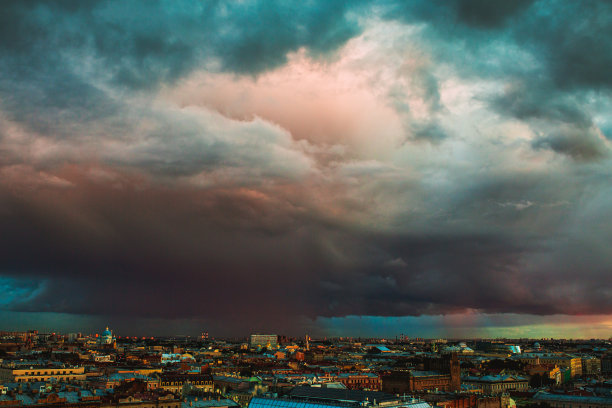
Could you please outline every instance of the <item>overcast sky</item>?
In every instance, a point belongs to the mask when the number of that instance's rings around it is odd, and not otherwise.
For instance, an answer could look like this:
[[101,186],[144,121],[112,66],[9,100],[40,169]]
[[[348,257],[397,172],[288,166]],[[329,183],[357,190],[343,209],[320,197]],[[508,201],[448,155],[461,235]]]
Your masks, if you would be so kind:
[[4,1],[0,13],[0,316],[4,329],[44,328],[67,331],[96,331],[110,324],[118,334],[158,334],[210,332],[214,336],[270,331],[292,334],[349,335],[609,337],[612,330],[612,3],[608,1],[383,0],[379,1],[56,1]]

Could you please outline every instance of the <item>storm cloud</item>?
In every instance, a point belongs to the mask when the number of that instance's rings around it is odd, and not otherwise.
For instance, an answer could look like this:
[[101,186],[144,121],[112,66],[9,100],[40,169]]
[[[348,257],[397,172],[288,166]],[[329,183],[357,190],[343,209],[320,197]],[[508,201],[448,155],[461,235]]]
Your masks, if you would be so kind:
[[[426,321],[476,313],[484,316],[511,316],[516,327],[528,317],[541,325],[548,316],[600,316],[612,313],[612,252],[608,247],[612,233],[605,220],[612,216],[611,125],[612,6],[609,2],[520,1],[497,4],[488,1],[270,2],[7,1],[0,16],[0,289],[4,294],[0,307],[6,315],[75,316],[98,325],[102,318],[128,328],[127,321],[194,330],[197,324],[212,328],[219,334],[245,334],[248,330],[354,332],[356,315],[402,323],[420,316]],[[473,324],[501,324],[494,318],[484,317]]]

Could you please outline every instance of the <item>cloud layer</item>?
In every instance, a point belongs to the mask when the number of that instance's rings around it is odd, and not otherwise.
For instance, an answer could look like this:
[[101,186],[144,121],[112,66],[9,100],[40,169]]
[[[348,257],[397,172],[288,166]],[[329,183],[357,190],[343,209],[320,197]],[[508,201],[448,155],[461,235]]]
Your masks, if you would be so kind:
[[[201,323],[226,334],[265,329],[300,333],[305,327],[322,332],[359,332],[349,316],[397,317],[431,315],[523,316],[543,325],[542,316],[612,314],[612,230],[605,221],[612,216],[611,99],[612,7],[608,2],[518,1],[499,8],[480,0],[401,2],[388,0],[376,2],[148,2],[8,2],[0,18],[0,289],[9,294],[0,304],[5,313],[31,313],[52,316],[77,315],[94,320],[163,319],[175,328]],[[476,326],[492,323],[485,318],[472,322]]]

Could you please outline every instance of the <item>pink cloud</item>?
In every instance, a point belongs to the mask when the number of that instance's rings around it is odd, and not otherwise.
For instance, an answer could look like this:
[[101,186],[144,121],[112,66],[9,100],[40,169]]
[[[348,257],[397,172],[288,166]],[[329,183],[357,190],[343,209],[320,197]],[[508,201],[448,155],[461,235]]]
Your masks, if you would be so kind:
[[358,70],[348,67],[352,51],[350,47],[338,61],[330,63],[312,61],[301,52],[291,55],[287,65],[255,78],[248,76],[238,77],[223,73],[198,73],[174,88],[165,90],[161,96],[183,106],[197,105],[215,110],[233,119],[249,120],[256,116],[277,124],[290,131],[294,139],[331,146],[338,145],[347,146],[349,154],[359,157],[382,157],[397,145],[402,135],[401,119],[371,83],[371,79]]

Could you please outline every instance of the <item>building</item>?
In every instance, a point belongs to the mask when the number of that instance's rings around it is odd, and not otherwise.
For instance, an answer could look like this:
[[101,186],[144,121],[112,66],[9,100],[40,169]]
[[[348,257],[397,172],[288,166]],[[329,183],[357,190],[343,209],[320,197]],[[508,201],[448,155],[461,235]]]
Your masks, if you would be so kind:
[[184,398],[181,408],[240,408],[240,405],[234,401],[230,399],[224,398],[214,399],[200,398],[192,396],[188,396]]
[[99,363],[109,363],[114,361],[114,357],[112,355],[108,354],[93,354],[91,357],[92,360]]
[[110,408],[118,407],[125,408],[183,408],[182,400],[181,400],[172,395],[160,396],[156,396],[146,399],[130,396],[123,398],[118,398],[114,401],[101,401],[99,397],[84,397],[79,395],[75,392],[58,392],[45,395],[29,395],[21,394],[15,398],[2,398],[6,396],[0,396],[0,406],[5,407],[24,407],[47,408]]
[[129,373],[114,373],[104,377],[102,377],[96,382],[105,389],[113,389],[118,386],[125,383],[135,381],[139,381],[147,385],[146,386],[147,390],[151,390],[155,389],[160,388],[160,383],[159,378],[155,377],[151,377],[137,373],[133,372]]
[[509,408],[511,405],[510,397],[506,395],[490,396],[460,393],[423,393],[418,396],[427,402],[437,407],[446,408]]
[[195,362],[195,358],[190,354],[186,353],[182,354],[178,353],[161,353],[160,363],[163,365],[172,364],[177,364],[182,362],[186,362],[190,363]]
[[428,390],[433,391],[460,391],[461,385],[460,368],[458,358],[456,352],[441,358],[433,358],[425,362],[426,371],[407,371],[405,370],[395,371],[382,379],[382,391],[395,394],[411,393]]
[[287,398],[274,398],[254,397],[249,403],[248,408],[313,408],[362,407],[407,408],[432,408],[429,404],[423,401],[412,398],[404,398],[382,392],[312,387],[304,386],[306,387],[295,387],[289,394]]
[[466,343],[461,341],[458,345],[454,346],[447,346],[443,348],[442,349],[442,353],[448,354],[452,353],[465,354],[474,354],[474,350],[472,348],[468,347]]
[[113,336],[112,331],[108,328],[110,327],[106,327],[103,333],[100,335],[99,340],[99,344],[102,346],[109,346],[113,345],[116,341],[115,337]]
[[601,360],[598,358],[592,357],[582,357],[581,361],[582,371],[582,375],[598,375],[602,373]]
[[484,394],[489,395],[497,395],[511,391],[526,391],[529,387],[529,382],[526,378],[518,376],[494,375],[487,375],[489,376],[477,377],[466,377],[462,379],[463,383],[469,385],[474,385],[481,388]]
[[612,355],[610,354],[603,356],[601,359],[601,366],[602,374],[612,374]]
[[24,367],[0,367],[0,382],[44,382],[48,381],[52,378],[60,382],[83,381],[87,378],[83,367],[42,366],[28,366]]
[[[558,366],[554,365],[530,365],[525,368],[525,371],[531,376],[539,376],[542,378],[548,378],[556,384],[562,384],[562,374],[561,370]],[[543,386],[544,381],[542,381]]]
[[337,376],[337,381],[338,381],[345,385],[347,389],[358,390],[365,390],[378,391],[382,390],[382,381],[380,377],[376,374],[372,373],[342,373]]
[[583,396],[562,394],[556,394],[544,392],[538,392],[533,398],[533,402],[546,403],[552,408],[612,408],[612,398],[606,397]]
[[250,337],[250,346],[253,347],[277,347],[278,343],[278,335],[253,334]]
[[569,368],[571,377],[574,377],[582,375],[582,359],[571,355],[551,353],[525,353],[525,354],[513,356],[513,359],[524,362],[528,364],[537,365],[543,364],[548,365],[556,365],[562,368]]
[[184,386],[189,386],[205,392],[214,392],[214,387],[213,378],[210,374],[190,373],[185,374],[161,374],[159,381],[159,387],[167,391],[178,393],[182,392]]
[[420,392],[421,391],[452,391],[451,380],[449,375],[435,372],[425,371],[410,371],[412,372],[400,373],[395,372],[388,376],[383,377],[383,384],[382,391],[397,394]]

